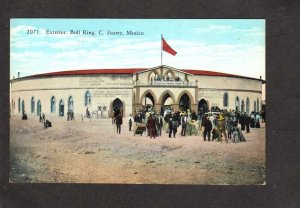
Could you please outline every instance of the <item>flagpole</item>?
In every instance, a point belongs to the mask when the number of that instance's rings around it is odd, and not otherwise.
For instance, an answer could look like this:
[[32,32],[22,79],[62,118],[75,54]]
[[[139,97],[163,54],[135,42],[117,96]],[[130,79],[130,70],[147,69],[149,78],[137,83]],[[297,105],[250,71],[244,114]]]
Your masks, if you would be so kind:
[[163,42],[162,41],[163,35],[161,33],[161,68],[162,66],[162,58],[163,54],[162,56],[163,52],[162,53],[163,50]]
[[162,38],[163,40],[163,36],[161,33],[161,78],[163,76],[162,63],[163,49],[163,43]]

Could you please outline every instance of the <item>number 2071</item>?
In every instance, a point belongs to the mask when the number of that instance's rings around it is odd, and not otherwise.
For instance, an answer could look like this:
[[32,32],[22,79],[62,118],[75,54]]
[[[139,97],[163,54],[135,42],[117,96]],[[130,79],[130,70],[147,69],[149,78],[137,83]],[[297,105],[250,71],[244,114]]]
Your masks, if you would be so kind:
[[39,30],[27,30],[27,34],[39,34]]

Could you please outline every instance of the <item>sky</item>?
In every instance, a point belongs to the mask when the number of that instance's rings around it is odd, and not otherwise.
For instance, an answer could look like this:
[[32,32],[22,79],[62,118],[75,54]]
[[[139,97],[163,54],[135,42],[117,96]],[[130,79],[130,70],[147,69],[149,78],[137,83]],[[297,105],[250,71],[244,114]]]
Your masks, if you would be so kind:
[[[257,78],[261,76],[265,80],[265,20],[261,19],[25,19],[11,19],[10,30],[10,75],[17,77],[18,72],[23,76],[51,72],[84,69],[125,68],[149,68],[159,66],[161,62],[161,34],[173,49],[177,52],[176,56],[163,52],[162,64],[181,69],[196,69],[228,73]],[[49,31],[64,31],[66,34],[50,34]],[[110,32],[122,32],[122,35],[107,34]],[[75,31],[79,30],[81,34],[71,34],[71,30]],[[137,35],[127,34],[127,31],[136,32]],[[91,32],[83,35],[84,31]]]

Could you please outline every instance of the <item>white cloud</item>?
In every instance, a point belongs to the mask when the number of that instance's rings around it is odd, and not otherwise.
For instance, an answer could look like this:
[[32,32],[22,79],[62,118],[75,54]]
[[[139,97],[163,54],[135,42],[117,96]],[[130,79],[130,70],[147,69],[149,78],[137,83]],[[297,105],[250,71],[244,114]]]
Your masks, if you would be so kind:
[[[160,43],[151,41],[130,39],[129,42],[124,39],[102,41],[94,38],[88,38],[84,40],[89,44],[96,45],[99,47],[87,47],[84,43],[81,48],[79,44],[79,39],[65,40],[53,43],[49,42],[42,43],[52,48],[62,47],[66,50],[56,50],[50,54],[43,52],[17,52],[11,53],[12,73],[16,74],[17,71],[21,71],[24,76],[37,73],[41,73],[53,71],[82,69],[101,68],[151,67],[160,65]],[[258,46],[251,46],[239,44],[218,44],[210,45],[198,42],[177,40],[167,41],[178,53],[175,57],[167,53],[163,52],[163,64],[177,68],[188,69],[198,69],[224,72],[259,78],[260,75],[265,76],[265,52],[264,47]]]
[[211,26],[200,28],[198,28],[194,29],[194,32],[199,33],[216,32],[229,32],[233,30],[234,28],[232,26],[224,25],[211,25]]
[[234,28],[233,26],[225,25],[211,25],[211,26],[200,28],[195,28],[193,31],[193,32],[198,33],[242,33],[246,35],[247,36],[261,36],[265,35],[265,32],[263,28],[255,27],[254,27],[247,29]]

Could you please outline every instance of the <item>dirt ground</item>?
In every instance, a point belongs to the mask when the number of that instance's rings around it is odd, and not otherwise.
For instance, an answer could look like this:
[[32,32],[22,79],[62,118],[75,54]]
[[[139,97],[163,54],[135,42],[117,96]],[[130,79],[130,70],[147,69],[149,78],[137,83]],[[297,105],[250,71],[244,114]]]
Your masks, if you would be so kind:
[[48,117],[53,126],[46,129],[38,122],[38,117],[29,115],[27,120],[22,121],[20,117],[15,115],[10,118],[10,182],[21,183],[113,183],[140,184],[264,184],[265,180],[265,125],[258,129],[252,129],[249,134],[244,133],[247,142],[235,143],[205,142],[201,136],[193,136],[181,137],[178,133],[176,138],[169,138],[166,133],[155,139],[151,139],[145,135],[139,135],[133,136],[133,132],[129,132],[127,122],[125,121],[120,135],[116,134],[110,119],[101,119],[68,121],[64,118]]

